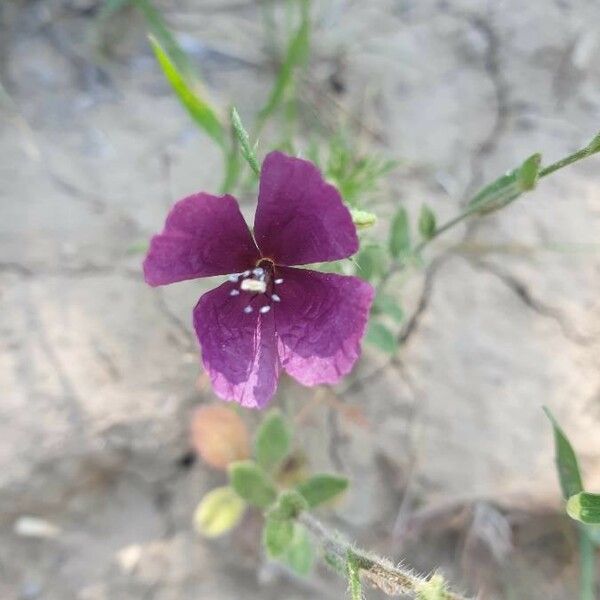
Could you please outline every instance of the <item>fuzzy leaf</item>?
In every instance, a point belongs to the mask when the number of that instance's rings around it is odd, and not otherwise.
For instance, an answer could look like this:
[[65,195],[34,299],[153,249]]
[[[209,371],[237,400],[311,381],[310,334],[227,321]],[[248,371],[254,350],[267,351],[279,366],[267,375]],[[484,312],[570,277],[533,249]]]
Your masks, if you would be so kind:
[[206,537],[216,537],[228,532],[236,526],[242,518],[246,505],[239,495],[229,486],[214,489],[206,494],[198,505],[194,513],[194,527],[200,534]]
[[410,251],[411,243],[409,216],[406,208],[400,207],[396,213],[392,222],[390,229],[389,246],[389,250],[392,257],[397,258]]
[[241,461],[230,464],[228,469],[231,485],[238,495],[252,505],[262,508],[266,508],[274,502],[277,494],[276,489],[265,472],[253,461]]
[[372,321],[369,325],[366,337],[366,341],[374,345],[384,352],[392,354],[396,351],[397,345],[397,340],[395,335],[384,325],[380,323]]
[[286,564],[298,575],[304,577],[310,574],[314,561],[314,550],[307,531],[301,524],[294,523],[294,534],[293,539],[282,558],[282,561]]
[[425,204],[424,204],[421,209],[419,220],[419,231],[423,239],[427,240],[431,239],[434,235],[436,230],[436,219],[435,215],[431,209]]
[[257,431],[255,443],[255,453],[258,464],[267,471],[274,469],[285,457],[288,453],[290,448],[291,438],[290,432],[281,414],[278,410],[273,410],[267,414]]
[[317,506],[334,498],[347,489],[349,483],[347,478],[341,476],[329,474],[317,474],[297,486],[297,489],[307,502],[309,507],[312,508]]

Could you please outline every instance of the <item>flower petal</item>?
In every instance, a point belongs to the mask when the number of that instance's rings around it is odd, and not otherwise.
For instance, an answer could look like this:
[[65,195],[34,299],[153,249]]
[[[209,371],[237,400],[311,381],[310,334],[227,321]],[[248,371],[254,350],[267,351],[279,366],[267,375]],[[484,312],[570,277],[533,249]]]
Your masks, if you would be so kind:
[[369,284],[359,278],[319,272],[306,269],[278,268],[278,276],[284,280],[276,289],[280,300],[275,307],[275,325],[278,337],[278,350],[282,368],[301,383],[307,385],[334,383],[350,371],[360,354],[360,343],[364,333],[375,291]]
[[336,260],[350,256],[358,250],[358,239],[350,214],[336,188],[324,181],[318,169],[311,162],[287,156],[279,152],[272,152],[265,158],[261,172],[258,204],[255,218],[254,233],[262,254],[284,265],[299,265]]
[[[233,400],[248,408],[263,408],[269,401],[275,392],[279,371],[279,363],[277,353],[273,311],[263,314],[257,309],[266,304],[264,295],[255,295],[244,292],[235,296],[230,295],[231,289],[236,289],[236,285],[230,282],[226,282],[217,288],[204,294],[200,299],[194,310],[194,326],[201,346],[204,365],[210,375],[215,393],[225,400]],[[253,307],[252,313],[245,313],[244,308],[249,305]]]
[[254,264],[258,256],[258,251],[236,201],[232,196],[227,195],[219,197],[199,192],[176,203],[169,214],[162,233],[154,236],[144,263],[145,281],[153,286],[162,285],[194,278],[232,273],[245,270]]

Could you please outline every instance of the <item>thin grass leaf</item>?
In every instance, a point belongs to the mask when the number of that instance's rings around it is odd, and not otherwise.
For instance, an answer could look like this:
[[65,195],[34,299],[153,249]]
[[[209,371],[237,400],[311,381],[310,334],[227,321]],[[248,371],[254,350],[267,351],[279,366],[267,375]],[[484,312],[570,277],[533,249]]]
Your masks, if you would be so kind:
[[258,129],[260,130],[264,124],[272,115],[281,104],[285,97],[286,93],[293,83],[293,76],[296,68],[305,62],[309,52],[310,29],[309,2],[306,0],[302,0],[302,19],[298,29],[288,45],[284,59],[276,79],[274,86],[264,107],[260,112],[258,118]]
[[189,60],[188,56],[180,46],[171,32],[164,18],[158,9],[154,6],[150,0],[132,0],[142,13],[147,23],[149,30],[169,57],[171,62],[176,66],[178,71],[188,78],[195,76],[196,71]]
[[178,98],[197,125],[207,133],[221,148],[225,148],[225,130],[215,111],[199,93],[191,89],[183,75],[156,39],[150,35],[150,42],[158,62],[164,74]]

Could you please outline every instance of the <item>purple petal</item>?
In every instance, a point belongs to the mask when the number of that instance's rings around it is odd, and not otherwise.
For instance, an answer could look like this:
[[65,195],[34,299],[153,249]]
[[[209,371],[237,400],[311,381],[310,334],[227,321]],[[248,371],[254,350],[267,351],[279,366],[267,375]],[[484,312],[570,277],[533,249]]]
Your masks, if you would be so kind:
[[[227,282],[203,295],[194,309],[194,326],[202,349],[203,363],[211,378],[215,394],[226,400],[233,400],[248,408],[264,408],[276,390],[279,371],[279,363],[277,353],[273,311],[263,314],[259,312],[260,307],[267,303],[264,295],[254,295],[244,292],[235,296],[230,295],[231,289],[238,289],[235,283]],[[253,308],[251,313],[244,312],[244,308],[249,305]]]
[[324,181],[319,171],[312,163],[277,152],[272,152],[265,159],[261,170],[259,196],[254,227],[255,237],[263,255],[282,265],[299,265],[336,260],[350,256],[358,250],[358,239],[349,211],[344,205],[338,190]]
[[188,197],[176,203],[167,218],[163,232],[153,237],[149,251],[144,262],[144,271],[146,282],[153,286],[162,285],[194,278],[232,273],[242,271],[255,264],[258,255],[258,251],[236,201],[232,196],[216,197],[202,192]]
[[360,343],[364,333],[374,293],[372,286],[359,278],[292,268],[278,268],[278,275],[284,281],[276,287],[280,300],[274,308],[280,361],[284,370],[304,385],[313,385],[336,382],[351,370],[360,354]]

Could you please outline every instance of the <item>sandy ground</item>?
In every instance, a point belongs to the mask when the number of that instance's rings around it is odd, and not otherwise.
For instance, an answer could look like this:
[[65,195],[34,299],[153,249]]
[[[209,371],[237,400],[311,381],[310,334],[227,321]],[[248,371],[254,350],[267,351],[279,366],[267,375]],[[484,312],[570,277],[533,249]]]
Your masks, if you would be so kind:
[[[0,4],[0,79],[13,101],[0,114],[0,598],[33,600],[341,598],[345,585],[320,571],[310,583],[298,581],[264,559],[256,545],[256,521],[251,516],[235,535],[209,544],[192,533],[189,518],[201,494],[222,481],[220,475],[182,460],[188,450],[187,425],[191,408],[212,398],[209,390],[198,388],[199,365],[190,323],[190,309],[210,282],[192,282],[152,291],[140,280],[140,256],[130,250],[159,228],[170,205],[183,194],[219,185],[219,155],[192,125],[168,90],[147,47],[143,21],[130,10],[108,30],[109,57],[99,66],[91,60],[94,1],[11,1]],[[454,582],[487,598],[573,598],[576,573],[573,529],[560,513],[549,428],[540,406],[550,405],[579,449],[589,487],[600,487],[600,248],[600,158],[555,175],[521,202],[439,242],[429,253],[430,267],[401,289],[410,320],[394,363],[369,348],[356,372],[340,389],[344,404],[361,409],[366,424],[359,425],[325,402],[314,406],[297,431],[315,469],[340,469],[357,482],[342,507],[321,515],[365,544],[426,571],[441,565]],[[456,213],[467,190],[504,171],[539,149],[550,162],[586,143],[600,126],[600,6],[585,0],[521,2],[375,0],[368,3],[336,0],[315,5],[314,57],[301,96],[316,105],[318,114],[360,119],[369,133],[356,133],[363,145],[403,161],[384,195],[383,217],[402,201],[415,213],[425,199],[444,217]],[[203,73],[211,94],[223,106],[233,100],[247,116],[260,106],[273,75],[258,8],[250,2],[189,0],[162,4],[171,24]],[[61,528],[59,536],[41,540],[16,535],[14,521],[25,515],[40,516]],[[296,413],[312,399],[312,392],[285,384]],[[458,253],[448,250],[463,235],[465,242]]]

